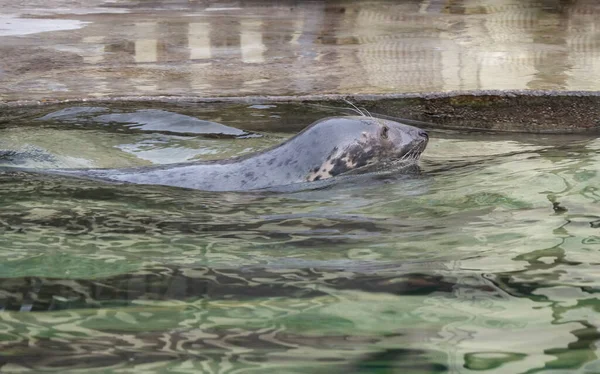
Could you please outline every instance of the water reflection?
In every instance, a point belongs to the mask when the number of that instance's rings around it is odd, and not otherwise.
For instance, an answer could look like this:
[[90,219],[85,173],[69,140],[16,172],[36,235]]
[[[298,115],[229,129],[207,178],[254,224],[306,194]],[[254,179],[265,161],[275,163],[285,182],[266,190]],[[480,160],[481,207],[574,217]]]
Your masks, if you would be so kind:
[[[53,43],[59,52],[79,54],[87,65],[80,73],[56,64],[54,76],[19,77],[12,89],[26,91],[46,89],[40,83],[49,84],[48,79],[64,84],[68,92],[96,91],[98,95],[156,93],[208,96],[214,95],[283,94],[439,91],[463,89],[598,89],[600,45],[595,31],[598,27],[600,9],[592,1],[548,2],[507,0],[497,1],[423,1],[397,2],[380,0],[368,2],[317,1],[311,2],[246,2],[219,6],[201,1],[178,4],[178,9],[151,8],[157,4],[136,3],[118,4],[128,10],[128,14],[112,14],[96,19],[84,28],[80,40]],[[148,15],[150,9],[157,13]]]
[[[45,366],[65,366],[86,354],[85,366],[96,368],[111,364],[124,365],[122,355],[136,356],[135,365],[139,365],[138,356],[145,356],[147,361],[163,364],[171,355],[195,362],[202,362],[201,354],[211,354],[216,359],[238,352],[255,358],[258,363],[285,352],[285,356],[294,357],[305,351],[328,350],[320,355],[322,365],[329,361],[346,364],[335,355],[335,349],[352,351],[351,356],[357,357],[357,372],[383,366],[403,368],[419,368],[425,372],[435,368],[444,368],[445,364],[435,362],[426,350],[389,348],[373,352],[368,346],[390,340],[411,340],[398,332],[380,336],[376,334],[342,332],[352,323],[348,318],[323,315],[319,324],[334,322],[328,335],[313,336],[295,330],[293,322],[304,324],[314,311],[334,302],[334,290],[356,290],[400,296],[420,296],[451,293],[455,287],[470,289],[470,285],[456,285],[452,279],[421,274],[400,274],[396,272],[361,274],[345,270],[293,269],[226,269],[161,267],[145,269],[137,272],[93,281],[66,279],[23,278],[0,279],[0,304],[4,311],[47,312],[57,318],[53,328],[60,331],[61,310],[67,312],[79,309],[82,318],[71,319],[69,323],[85,336],[70,336],[68,344],[61,338],[26,342],[35,345],[37,358],[26,363],[18,352],[6,358],[4,362],[38,369]],[[182,315],[175,322],[180,326],[173,330],[163,324],[150,330],[130,331],[140,319],[155,320],[175,306]],[[119,323],[108,328],[91,324],[90,318],[99,318],[102,312],[96,313],[92,309],[117,310]],[[240,317],[255,321],[243,329],[210,327],[210,320],[219,321],[216,311],[225,319],[233,322]],[[4,351],[17,351],[25,337],[16,330],[6,331],[13,338],[0,344]],[[261,327],[261,320],[265,313],[271,314],[281,327]],[[283,299],[294,298],[296,311],[288,310],[284,303],[275,302],[277,298]],[[109,346],[111,359],[99,352]],[[34,313],[28,324],[31,328],[36,325]],[[88,334],[99,334],[94,344]],[[177,345],[164,344],[164,338]],[[145,311],[140,314],[136,310],[143,306]],[[9,315],[0,313],[0,320]],[[84,352],[73,349],[80,346]],[[282,329],[287,324],[291,329]]]
[[150,267],[126,274],[91,280],[63,279],[34,277],[12,278],[0,278],[0,288],[3,292],[0,298],[0,308],[4,311],[50,311],[71,309],[104,308],[116,305],[129,306],[141,301],[172,301],[177,300],[186,301],[201,298],[209,300],[251,300],[271,297],[316,298],[331,294],[333,290],[356,290],[375,293],[385,293],[398,296],[423,296],[441,293],[472,293],[478,289],[484,293],[492,290],[489,286],[463,282],[457,284],[455,279],[441,276],[415,273],[404,273],[401,267],[383,263],[378,266],[365,262],[363,272],[352,272],[350,267],[338,268],[262,268],[250,267],[215,269],[207,268]]
[[[586,367],[593,372],[598,365],[598,286],[600,195],[597,189],[600,141],[583,137],[522,136],[482,141],[481,136],[449,133],[433,138],[423,160],[422,176],[339,184],[328,189],[283,193],[211,193],[150,186],[115,186],[20,172],[0,173],[0,306],[1,361],[3,369],[39,371],[45,368],[79,368],[195,372],[211,366],[217,372],[253,369],[262,372],[331,372],[340,368],[357,373],[388,371],[512,373]],[[105,115],[106,109],[82,107],[52,112],[58,118]],[[252,107],[253,112],[276,113],[280,107]]]

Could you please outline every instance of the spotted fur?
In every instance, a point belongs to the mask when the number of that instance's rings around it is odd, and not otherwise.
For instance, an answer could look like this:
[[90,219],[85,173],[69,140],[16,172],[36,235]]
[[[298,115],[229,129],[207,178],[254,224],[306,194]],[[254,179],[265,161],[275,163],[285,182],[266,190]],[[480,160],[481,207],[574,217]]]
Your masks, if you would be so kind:
[[315,181],[330,178],[347,172],[356,169],[375,163],[381,158],[380,156],[392,147],[369,136],[363,132],[361,141],[357,142],[340,152],[333,152],[321,166],[312,170],[307,177],[307,181]]
[[199,161],[169,165],[158,165],[147,167],[120,169],[51,169],[44,172],[66,176],[72,176],[110,182],[120,182],[144,184],[156,184],[213,191],[229,191],[252,190],[331,178],[344,173],[369,170],[372,164],[378,165],[392,161],[415,162],[427,144],[427,134],[420,129],[392,121],[362,116],[327,118],[314,123],[298,134],[281,144],[259,152],[225,160]]

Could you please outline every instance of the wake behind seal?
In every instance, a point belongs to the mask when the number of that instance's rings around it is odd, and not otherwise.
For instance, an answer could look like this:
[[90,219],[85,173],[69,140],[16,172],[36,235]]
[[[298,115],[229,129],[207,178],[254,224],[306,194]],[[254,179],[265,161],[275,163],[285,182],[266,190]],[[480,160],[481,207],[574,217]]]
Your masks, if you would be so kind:
[[419,128],[389,120],[363,116],[325,118],[314,123],[296,135],[279,145],[263,151],[229,159],[121,169],[68,169],[36,170],[41,172],[114,182],[162,185],[212,191],[246,191],[326,179],[351,172],[367,171],[378,164],[393,162],[415,163],[428,143],[428,134]]

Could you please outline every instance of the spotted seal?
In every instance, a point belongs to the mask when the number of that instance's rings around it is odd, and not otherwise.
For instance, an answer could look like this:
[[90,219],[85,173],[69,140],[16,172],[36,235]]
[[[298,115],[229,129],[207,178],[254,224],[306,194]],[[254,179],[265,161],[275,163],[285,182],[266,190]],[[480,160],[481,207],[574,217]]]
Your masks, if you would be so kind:
[[163,185],[213,191],[227,191],[252,190],[326,179],[353,171],[358,172],[383,162],[394,161],[414,163],[426,147],[428,140],[428,134],[421,129],[389,120],[363,116],[349,116],[327,118],[317,121],[293,137],[279,145],[263,151],[229,159],[121,169],[53,169],[45,172],[116,182]]

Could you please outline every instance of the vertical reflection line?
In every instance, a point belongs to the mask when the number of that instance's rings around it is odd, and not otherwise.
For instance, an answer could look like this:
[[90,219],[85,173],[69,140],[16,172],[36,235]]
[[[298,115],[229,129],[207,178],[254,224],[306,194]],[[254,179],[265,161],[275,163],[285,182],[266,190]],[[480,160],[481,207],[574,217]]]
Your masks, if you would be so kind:
[[135,23],[135,33],[136,39],[134,43],[134,58],[136,63],[140,63],[157,62],[158,58],[158,43],[157,39],[152,39],[148,38],[156,35],[156,23],[152,22],[151,23],[145,22],[147,23]]
[[263,36],[261,30],[262,21],[242,21],[240,25],[241,27],[240,34],[240,41],[242,57],[242,62],[247,63],[265,63],[264,53],[266,48],[263,42]]
[[[104,48],[104,36],[89,36],[82,38],[82,43],[86,45],[97,45]],[[83,58],[84,63],[93,64],[98,64],[103,62],[105,57],[104,53],[96,53],[93,55],[84,55]]]
[[[210,88],[211,84],[207,82],[207,75],[211,75],[208,66],[210,66],[214,51],[211,45],[211,30],[214,30],[209,22],[191,22],[188,28],[188,38],[189,58],[193,62],[190,67],[189,84],[193,90],[202,90]],[[215,48],[216,52],[219,49]]]
[[212,56],[209,31],[210,31],[210,24],[202,22],[204,23],[189,23],[188,39],[190,54],[190,59],[195,60],[199,60],[210,59]]
[[[87,46],[92,46],[94,51],[93,54],[87,54],[82,57],[85,64],[99,65],[105,62],[107,50],[106,49],[107,47],[104,36],[88,36],[82,38],[82,43]],[[86,85],[86,89],[89,90],[89,86],[95,88],[91,90],[90,95],[96,96],[100,95],[100,92],[105,92],[110,91],[107,84],[105,75],[94,74],[90,81],[83,83]]]

